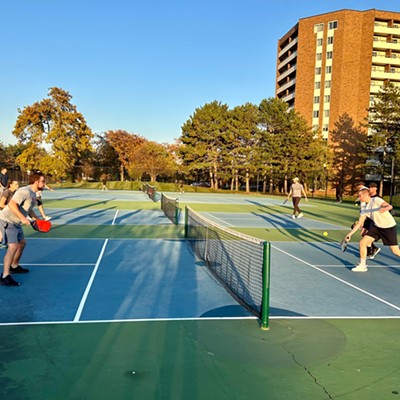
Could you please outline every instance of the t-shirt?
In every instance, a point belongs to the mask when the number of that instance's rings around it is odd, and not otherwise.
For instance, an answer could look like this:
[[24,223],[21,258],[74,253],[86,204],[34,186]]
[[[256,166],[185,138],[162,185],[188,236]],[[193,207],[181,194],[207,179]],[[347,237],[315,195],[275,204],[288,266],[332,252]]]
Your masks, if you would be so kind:
[[[382,213],[378,209],[380,208],[384,201],[381,197],[372,197],[365,207],[366,216],[374,221],[375,225],[380,228],[390,228],[396,225],[396,221],[388,210]],[[376,211],[371,211],[375,209]],[[368,210],[371,210],[369,213]]]
[[[28,186],[24,186],[26,187],[19,188],[14,194],[12,199],[18,204],[19,209],[22,214],[26,217],[36,204],[36,193]],[[8,204],[0,213],[0,219],[10,223],[21,224],[20,220],[11,210]]]
[[5,203],[5,205],[7,205],[13,196],[14,194],[14,192],[9,189],[4,190],[1,194],[1,197],[5,197],[6,198]]
[[303,189],[304,191],[303,185],[299,183],[294,183],[291,185],[292,193],[292,197],[301,197],[302,191]]

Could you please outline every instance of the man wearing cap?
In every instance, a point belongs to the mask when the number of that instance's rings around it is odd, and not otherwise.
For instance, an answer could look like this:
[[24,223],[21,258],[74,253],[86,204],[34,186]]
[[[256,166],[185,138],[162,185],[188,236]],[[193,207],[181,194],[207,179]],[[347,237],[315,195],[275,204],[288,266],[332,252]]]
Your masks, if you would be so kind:
[[384,245],[389,246],[394,255],[400,256],[400,249],[398,245],[397,236],[396,222],[389,211],[393,208],[392,206],[379,197],[374,197],[372,198],[368,187],[363,186],[359,189],[358,196],[361,203],[366,203],[365,207],[361,209],[360,218],[346,237],[346,240],[349,241],[354,233],[363,226],[367,217],[371,219],[374,222],[367,232],[362,238],[359,243],[360,255],[360,263],[351,270],[354,272],[366,272],[368,269],[366,264],[367,254],[367,247],[371,245],[374,241],[381,239]]
[[293,209],[293,213],[292,218],[295,219],[296,217],[296,213],[298,213],[297,218],[302,218],[304,214],[300,211],[299,205],[300,201],[303,193],[304,196],[306,201],[308,201],[303,185],[299,183],[299,178],[295,177],[293,180],[290,191],[287,197],[287,201],[292,195]]

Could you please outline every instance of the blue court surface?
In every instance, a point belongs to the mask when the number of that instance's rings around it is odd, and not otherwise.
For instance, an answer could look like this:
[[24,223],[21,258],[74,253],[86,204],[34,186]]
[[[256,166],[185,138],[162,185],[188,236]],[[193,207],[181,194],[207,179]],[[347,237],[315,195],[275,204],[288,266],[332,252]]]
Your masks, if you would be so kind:
[[[0,323],[19,323],[144,320],[150,319],[253,318],[251,314],[234,300],[190,251],[184,239],[138,239],[52,238],[44,236],[27,237],[28,244],[21,263],[32,270],[29,274],[15,276],[23,284],[18,288],[1,287]],[[298,318],[317,317],[400,317],[400,299],[398,288],[400,270],[398,260],[384,247],[375,261],[370,261],[368,274],[355,274],[349,269],[359,261],[355,245],[350,246],[346,254],[339,251],[337,243],[289,242],[272,242],[271,293],[271,318],[294,317]],[[125,210],[108,209],[106,205],[104,209],[76,208],[48,208],[54,226],[99,225],[171,225],[160,209],[146,210],[139,209]],[[208,212],[202,214],[220,225],[231,227],[256,227],[305,230],[310,229],[345,230],[344,226],[319,221],[308,217],[292,220],[290,214],[234,213]],[[140,192],[112,192],[60,190],[46,193],[46,198],[75,200],[80,199],[98,201],[120,200],[143,201],[147,198]],[[218,196],[194,194],[193,198],[209,201],[253,203],[254,198],[235,195]],[[258,199],[264,203],[282,203],[281,199]]]

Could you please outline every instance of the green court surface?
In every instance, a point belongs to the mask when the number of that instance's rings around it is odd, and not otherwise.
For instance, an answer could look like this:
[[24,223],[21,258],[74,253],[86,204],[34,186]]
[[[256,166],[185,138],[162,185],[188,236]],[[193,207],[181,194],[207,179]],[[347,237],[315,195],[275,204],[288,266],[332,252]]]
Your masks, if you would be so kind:
[[2,360],[0,374],[2,399],[29,399],[33,400],[76,399],[98,400],[107,399],[175,399],[222,400],[259,398],[264,399],[288,399],[311,400],[332,399],[355,400],[395,399],[400,397],[400,369],[399,364],[400,344],[398,338],[400,320],[288,320],[272,320],[271,330],[267,332],[259,330],[256,320],[169,321],[9,326],[0,326]]
[[[208,289],[201,266],[188,260],[183,225],[176,226],[160,216],[160,203],[150,201],[138,192],[57,190],[45,193],[44,204],[48,214],[53,216],[53,228],[46,236],[25,227],[28,245],[22,263],[32,269],[19,288],[0,287],[0,358],[0,400],[109,400],[246,400],[256,398],[271,400],[317,400],[328,399],[353,400],[400,399],[400,298],[396,283],[400,276],[399,263],[387,252],[382,252],[367,274],[355,274],[346,268],[357,259],[356,238],[347,253],[341,253],[338,244],[358,215],[358,208],[352,203],[337,204],[327,201],[310,199],[309,203],[301,203],[305,218],[298,221],[291,221],[291,204],[282,205],[283,198],[275,196],[234,196],[218,195],[180,196],[180,204],[223,220],[220,213],[226,213],[226,222],[242,214],[244,221],[264,217],[265,226],[228,225],[230,228],[274,243],[271,286],[272,305],[269,331],[260,330],[256,317],[225,316],[226,309],[241,308],[234,300],[225,307],[213,308],[202,300],[207,311],[195,317],[101,318],[111,298],[123,298],[114,308],[120,312],[140,309],[142,300],[150,301],[150,295],[167,295],[184,309],[189,295],[202,298],[195,290]],[[88,295],[92,297],[84,320],[52,317],[61,315],[60,299],[69,299],[79,304],[91,272],[99,267]],[[46,254],[61,248],[64,252],[52,265]],[[66,311],[76,316],[75,304],[65,304]],[[227,295],[223,288],[216,285],[215,297]],[[160,310],[174,314],[167,304],[158,304]],[[194,267],[193,274],[183,275],[181,269]],[[321,223],[331,227],[326,238]],[[129,263],[133,263],[139,272],[135,276]],[[146,261],[146,251],[151,255],[152,263]],[[102,246],[107,255],[99,255]],[[143,280],[142,270],[149,278]],[[88,312],[97,307],[93,315]],[[194,292],[184,290],[193,287]]]

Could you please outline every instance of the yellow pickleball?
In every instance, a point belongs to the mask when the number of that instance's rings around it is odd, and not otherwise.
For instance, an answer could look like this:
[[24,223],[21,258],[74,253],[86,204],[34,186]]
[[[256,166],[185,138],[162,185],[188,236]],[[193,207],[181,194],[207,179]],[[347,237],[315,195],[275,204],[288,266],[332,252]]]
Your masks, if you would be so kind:
[[328,236],[328,232],[324,231],[326,232],[323,232],[323,236]]

